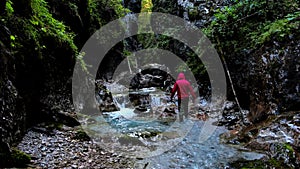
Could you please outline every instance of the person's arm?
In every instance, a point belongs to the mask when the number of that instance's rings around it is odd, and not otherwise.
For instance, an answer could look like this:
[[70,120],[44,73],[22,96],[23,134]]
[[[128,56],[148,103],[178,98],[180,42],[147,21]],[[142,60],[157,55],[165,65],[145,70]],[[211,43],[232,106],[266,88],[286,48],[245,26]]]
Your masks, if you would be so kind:
[[172,100],[175,94],[178,89],[178,86],[176,82],[175,83],[173,89],[172,87],[171,95],[170,99]]

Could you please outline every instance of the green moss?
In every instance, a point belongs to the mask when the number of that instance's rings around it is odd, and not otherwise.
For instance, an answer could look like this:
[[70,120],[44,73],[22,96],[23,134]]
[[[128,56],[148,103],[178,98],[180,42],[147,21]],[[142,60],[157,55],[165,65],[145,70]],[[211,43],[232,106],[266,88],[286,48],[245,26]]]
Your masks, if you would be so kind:
[[83,141],[87,141],[91,140],[91,139],[83,129],[78,129],[80,130],[77,130],[73,138],[73,139],[77,139]]
[[257,169],[274,168],[279,169],[290,168],[284,164],[284,163],[273,158],[272,158],[268,160],[256,160],[248,161],[244,160],[240,160],[230,163],[231,167],[239,169]]
[[46,124],[45,123],[45,127],[49,130],[58,129],[56,130],[61,130],[63,128],[63,124],[61,123],[55,122],[51,122]]
[[293,148],[290,144],[286,143],[285,142],[282,146],[282,150],[283,152],[281,153],[287,153],[287,154],[289,158],[290,159],[294,159],[295,157],[295,152]]
[[273,166],[277,168],[281,166],[281,163],[277,160],[273,158],[272,158],[267,162],[269,162],[271,166]]
[[0,168],[23,168],[27,167],[28,163],[29,165],[31,161],[31,156],[21,151],[15,147],[9,148],[9,145],[6,143],[1,142],[0,145]]
[[190,20],[192,20],[192,21],[197,19],[198,15],[199,15],[198,10],[195,6],[194,8],[189,9],[188,14]]
[[30,163],[31,157],[27,154],[15,148],[13,148],[11,153],[11,157],[14,165],[17,167],[25,167],[26,165],[26,164]]
[[287,143],[286,144],[285,142],[284,147],[291,152],[293,152],[294,151],[292,147],[292,146]]

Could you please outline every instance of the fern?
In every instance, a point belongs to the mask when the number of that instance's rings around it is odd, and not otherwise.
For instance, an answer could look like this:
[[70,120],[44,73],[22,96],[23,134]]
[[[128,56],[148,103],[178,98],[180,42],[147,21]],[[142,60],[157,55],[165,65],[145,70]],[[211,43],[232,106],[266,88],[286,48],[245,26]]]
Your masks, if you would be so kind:
[[[66,43],[68,43],[73,50],[77,52],[77,48],[73,42],[74,34],[69,31],[67,31],[68,28],[61,22],[53,18],[52,14],[49,12],[47,4],[44,0],[32,0],[32,6],[33,12],[34,14],[30,20],[30,24],[31,22],[32,26],[30,29],[30,34],[32,34],[34,39],[36,39],[39,35],[40,31],[45,34],[49,34],[51,36],[56,37],[57,42],[61,44]],[[43,45],[38,44],[42,49]]]

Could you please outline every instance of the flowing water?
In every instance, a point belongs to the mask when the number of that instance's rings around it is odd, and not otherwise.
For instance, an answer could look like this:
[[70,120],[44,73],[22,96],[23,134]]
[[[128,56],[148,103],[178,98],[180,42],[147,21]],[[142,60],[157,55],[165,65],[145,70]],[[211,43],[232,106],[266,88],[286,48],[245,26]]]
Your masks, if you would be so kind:
[[210,138],[204,142],[199,143],[199,135],[200,131],[203,126],[204,122],[202,121],[197,121],[194,125],[190,132],[185,139],[176,146],[160,155],[153,157],[141,160],[136,162],[136,168],[143,168],[146,164],[148,168],[154,168],[158,169],[171,168],[189,168],[193,169],[204,168],[227,168],[230,162],[239,159],[252,160],[261,158],[265,155],[259,153],[243,151],[225,144],[221,144],[219,139],[219,135],[227,131],[224,127],[218,127]]
[[[159,110],[159,107],[163,107],[169,104],[163,101],[166,99],[165,93],[161,91],[144,89],[141,93],[148,93],[151,99],[147,111],[139,112],[131,107],[125,107],[125,102],[127,97],[123,94],[115,95],[115,102],[121,107],[120,111],[103,113],[100,115],[89,117],[91,122],[83,126],[87,132],[94,140],[94,141],[107,148],[107,150],[120,153],[128,157],[132,157],[135,162],[135,168],[199,168],[225,168],[231,160],[244,159],[250,160],[262,158],[265,155],[252,152],[247,152],[225,144],[220,143],[219,135],[228,131],[223,127],[217,127],[212,125],[214,119],[208,119],[208,121],[193,120],[189,119],[181,123],[176,120],[176,114],[174,118],[159,118],[159,114],[153,112],[153,110]],[[205,130],[212,130],[212,132]],[[205,101],[203,104],[207,104]]]

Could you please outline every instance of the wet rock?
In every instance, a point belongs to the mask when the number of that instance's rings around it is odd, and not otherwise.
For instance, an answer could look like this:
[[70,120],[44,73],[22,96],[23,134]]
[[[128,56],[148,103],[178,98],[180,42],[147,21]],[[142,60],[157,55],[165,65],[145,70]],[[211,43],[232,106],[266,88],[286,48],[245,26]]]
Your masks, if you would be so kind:
[[141,91],[143,90],[140,91],[132,92],[129,93],[129,97],[130,101],[131,102],[133,106],[138,106],[147,107],[151,106],[149,104],[150,97],[149,92],[145,91]]
[[264,168],[299,168],[300,165],[299,160],[296,156],[295,151],[291,145],[284,143],[272,143],[267,146],[269,153],[270,157],[268,158],[264,158],[259,160],[245,161],[238,161],[231,163],[236,167],[245,167],[254,166],[257,168],[263,167]]
[[143,74],[138,73],[136,77],[138,78],[134,78],[130,85],[130,87],[134,89],[135,88],[141,89],[142,88],[147,88],[152,87],[163,86],[164,77],[163,76],[147,74],[143,75]]
[[143,0],[124,0],[123,3],[124,1],[124,6],[129,9],[133,12],[135,13],[139,13],[141,9],[141,1]]
[[241,113],[236,103],[235,102],[227,101],[224,104],[223,108],[222,115],[219,120],[218,123],[218,125],[224,125],[231,129],[235,129],[238,126],[242,126],[246,124],[249,124],[247,117],[248,113],[248,111],[244,110],[243,109]]
[[279,116],[278,119],[266,127],[261,129],[258,134],[258,136],[256,140],[262,143],[269,142],[275,142],[290,143],[296,146],[299,146],[299,142],[297,138],[299,136],[300,132],[300,126],[295,123],[298,119],[299,118],[297,114],[291,113],[292,114],[287,113],[287,114],[283,116]]
[[227,0],[229,1],[223,1],[215,0],[211,1],[199,0],[178,0],[179,9],[182,9],[179,7],[182,7],[184,12],[182,12],[187,14],[183,17],[186,19],[194,23],[197,27],[201,28],[205,27],[210,24],[211,21],[213,20],[214,16],[213,16],[216,10],[221,8],[224,6],[230,5],[233,1]]
[[54,115],[54,119],[58,120],[56,121],[62,123],[68,126],[72,127],[80,125],[79,121],[77,120],[76,115],[75,113],[70,113],[62,111],[60,111]]
[[[142,67],[142,71],[135,74],[134,77],[131,77],[130,85],[130,89],[137,89],[153,87],[162,87],[164,84],[165,79],[166,81],[167,76],[167,72],[169,72],[168,68],[166,66],[157,64],[149,64]],[[128,79],[128,76],[124,77],[124,78]]]
[[[81,129],[77,131],[76,130],[76,134],[75,132],[73,137],[71,138],[76,139],[77,139],[81,141],[89,141],[92,139]],[[82,151],[86,151],[86,149],[81,149]]]
[[102,112],[109,112],[118,111],[120,109],[115,102],[111,92],[109,91],[102,81],[98,81],[97,86],[97,97],[98,95],[97,100],[98,101],[100,105],[99,106],[99,110]]
[[143,112],[147,111],[147,109],[146,105],[140,105],[136,107],[134,112],[137,113]]

